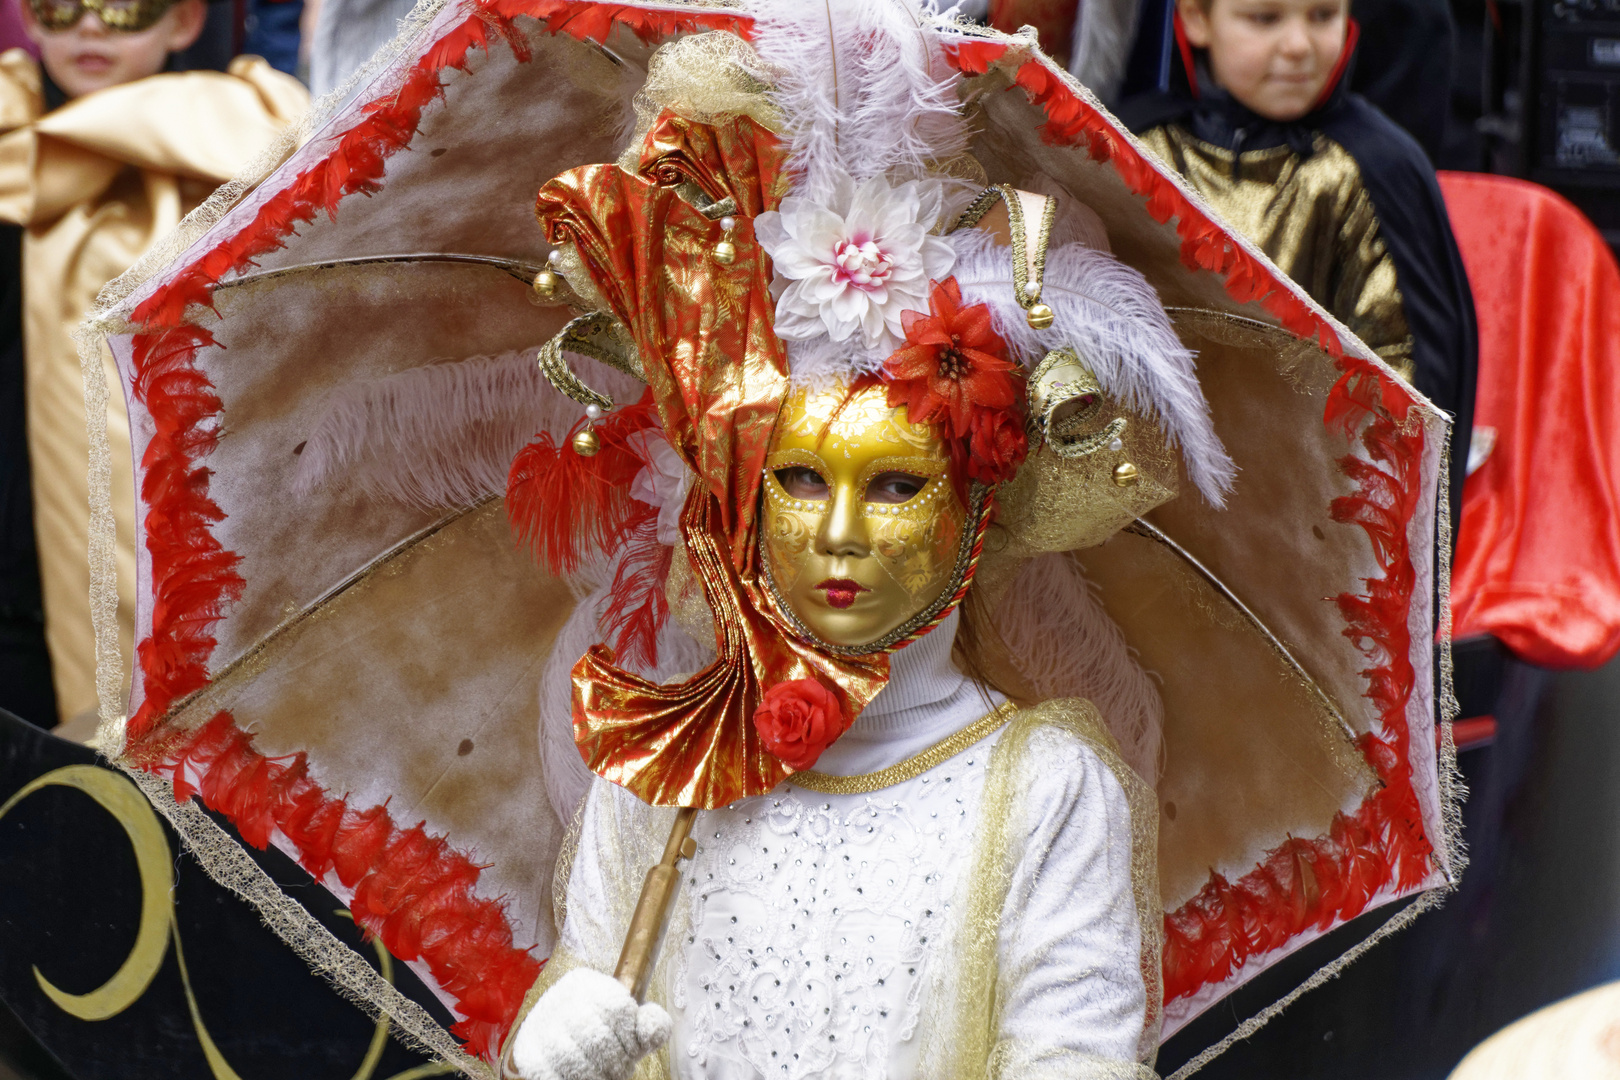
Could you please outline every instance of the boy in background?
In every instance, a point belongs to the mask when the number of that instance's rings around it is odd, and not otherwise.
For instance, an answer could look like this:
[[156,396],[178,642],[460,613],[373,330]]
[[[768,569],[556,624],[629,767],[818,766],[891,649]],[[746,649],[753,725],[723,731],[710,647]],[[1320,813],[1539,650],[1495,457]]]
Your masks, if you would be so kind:
[[1472,420],[1477,349],[1472,296],[1432,168],[1418,143],[1364,99],[1347,90],[1357,31],[1345,0],[1178,0],[1176,28],[1182,68],[1168,93],[1148,95],[1125,102],[1119,114],[1147,145],[1185,177],[1221,215],[1422,393],[1456,417],[1451,448],[1452,517],[1457,520]]
[[[42,54],[38,63],[19,48],[0,54],[0,223],[0,286],[0,542],[0,705],[43,727],[79,717],[74,733],[90,730],[97,703],[88,560],[90,494],[83,376],[73,333],[102,287],[129,267],[220,184],[242,169],[308,107],[304,87],[252,56],[233,61],[229,72],[164,73],[170,54],[194,42],[206,17],[202,0],[22,0],[23,23]],[[131,673],[135,568],[135,503],[128,422],[112,359],[104,350],[102,373],[108,384],[118,590],[117,615],[125,679]]]

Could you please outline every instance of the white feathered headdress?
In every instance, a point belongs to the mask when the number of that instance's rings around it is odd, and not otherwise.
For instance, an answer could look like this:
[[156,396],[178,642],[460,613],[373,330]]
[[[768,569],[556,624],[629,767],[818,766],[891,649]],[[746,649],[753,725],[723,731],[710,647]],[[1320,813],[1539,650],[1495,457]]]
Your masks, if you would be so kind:
[[1058,202],[1038,297],[1054,314],[1050,325],[1036,330],[1020,304],[1012,251],[980,230],[954,227],[984,185],[961,178],[979,170],[968,151],[972,132],[957,91],[961,76],[945,61],[938,32],[944,17],[912,0],[841,0],[796,4],[757,0],[753,44],[767,69],[789,154],[790,191],[777,210],[756,217],[755,234],[775,265],[776,334],[785,341],[795,382],[818,383],[876,372],[903,341],[903,314],[928,311],[929,285],[954,274],[966,303],[984,303],[1013,356],[1031,368],[1053,349],[1073,347],[1110,396],[1159,421],[1169,444],[1180,449],[1190,477],[1210,503],[1222,505],[1236,470],[1214,432],[1189,351],[1181,345],[1153,289],[1138,272],[1112,258],[1100,220],[1051,183],[1045,187]]

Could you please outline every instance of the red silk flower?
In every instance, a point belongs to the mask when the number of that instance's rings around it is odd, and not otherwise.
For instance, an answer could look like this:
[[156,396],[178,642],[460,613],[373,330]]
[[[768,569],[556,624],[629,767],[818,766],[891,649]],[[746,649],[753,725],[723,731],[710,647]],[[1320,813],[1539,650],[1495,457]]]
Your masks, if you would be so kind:
[[754,714],[754,724],[765,750],[796,771],[812,768],[823,752],[845,729],[840,702],[830,689],[816,679],[806,678],[776,684],[767,691]]
[[989,309],[984,303],[963,308],[959,285],[953,277],[934,285],[929,300],[931,314],[906,311],[901,318],[907,341],[884,362],[884,374],[889,383],[887,402],[891,408],[904,404],[912,424],[935,423],[951,438],[970,437],[974,412],[986,409],[1003,410],[1013,405],[1019,393],[1014,378],[1015,365],[1005,357],[1007,345],[992,327]]

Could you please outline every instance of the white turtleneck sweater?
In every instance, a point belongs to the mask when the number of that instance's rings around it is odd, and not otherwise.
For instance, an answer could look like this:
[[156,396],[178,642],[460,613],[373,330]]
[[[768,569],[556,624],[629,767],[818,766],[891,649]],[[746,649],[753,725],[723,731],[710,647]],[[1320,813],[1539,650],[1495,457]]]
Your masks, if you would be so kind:
[[[676,950],[657,995],[675,1019],[669,1050],[673,1076],[709,1080],[916,1077],[927,1027],[929,977],[949,977],[953,909],[962,903],[988,760],[1003,727],[923,774],[868,793],[823,795],[786,781],[771,793],[700,814],[694,832],[699,848],[684,877],[662,948]],[[1074,1055],[1130,1072],[1143,1028],[1146,996],[1140,973],[1140,932],[1131,893],[1130,809],[1122,787],[1096,754],[1072,740],[1053,740],[1034,788],[1022,793],[1021,821],[1032,852],[1016,869],[997,954],[1005,982],[1000,1036],[1035,1058]],[[875,772],[909,759],[990,712],[1005,699],[964,677],[949,661],[958,616],[954,614],[934,631],[893,656],[889,684],[817,763],[817,772],[843,776]],[[612,832],[639,817],[632,796],[598,779],[588,798],[560,943],[577,961],[611,971],[634,897],[621,895],[645,870],[606,864],[627,848]]]
[[956,609],[934,630],[891,656],[890,680],[845,733],[822,754],[815,767],[820,772],[842,776],[875,772],[909,759],[990,712],[1007,699],[1002,694],[969,680],[952,664],[951,653],[960,617]]

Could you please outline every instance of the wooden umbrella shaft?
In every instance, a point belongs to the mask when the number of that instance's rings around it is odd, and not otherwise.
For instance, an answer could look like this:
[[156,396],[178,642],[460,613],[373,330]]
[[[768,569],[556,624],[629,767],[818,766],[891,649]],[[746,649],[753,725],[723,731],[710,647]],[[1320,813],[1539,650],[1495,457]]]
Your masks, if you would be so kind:
[[642,1000],[647,980],[662,932],[669,904],[679,879],[678,860],[695,855],[696,845],[690,834],[698,810],[684,807],[678,810],[662,859],[648,872],[613,976],[638,1000]]

